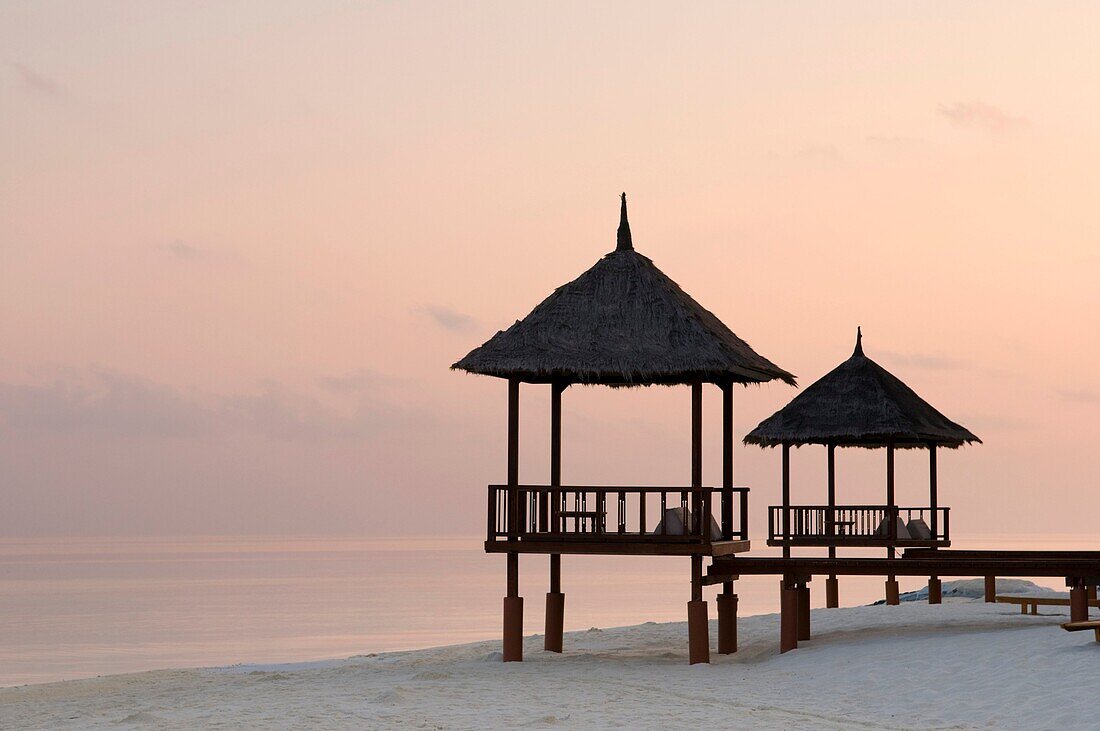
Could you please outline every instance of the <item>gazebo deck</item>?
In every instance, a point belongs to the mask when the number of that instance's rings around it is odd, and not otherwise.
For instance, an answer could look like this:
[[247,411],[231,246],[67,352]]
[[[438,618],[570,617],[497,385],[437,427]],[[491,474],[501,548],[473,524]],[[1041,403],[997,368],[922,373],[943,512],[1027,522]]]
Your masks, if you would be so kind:
[[[937,506],[933,520],[933,508],[880,505],[791,505],[792,506],[769,506],[768,546],[811,547],[815,546],[886,547],[950,547],[949,517],[951,509]],[[911,520],[922,519],[931,532],[928,537],[887,535],[882,532],[884,526],[895,526],[899,517],[907,525]],[[789,534],[784,535],[784,509],[789,521]]]
[[747,516],[748,488],[603,486],[489,485],[486,551],[563,554],[681,555],[716,556],[749,551]]

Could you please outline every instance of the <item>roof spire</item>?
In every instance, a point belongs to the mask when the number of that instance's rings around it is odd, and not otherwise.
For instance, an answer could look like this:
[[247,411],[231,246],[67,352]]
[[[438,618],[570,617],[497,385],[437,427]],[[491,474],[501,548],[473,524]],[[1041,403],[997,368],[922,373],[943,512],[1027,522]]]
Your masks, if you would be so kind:
[[632,239],[627,217],[626,196],[624,191],[621,195],[621,214],[619,227],[617,233],[617,242],[616,251],[620,251],[633,250]]
[[862,338],[861,327],[857,325],[857,338],[853,356],[857,355],[862,356],[864,355],[862,344]]

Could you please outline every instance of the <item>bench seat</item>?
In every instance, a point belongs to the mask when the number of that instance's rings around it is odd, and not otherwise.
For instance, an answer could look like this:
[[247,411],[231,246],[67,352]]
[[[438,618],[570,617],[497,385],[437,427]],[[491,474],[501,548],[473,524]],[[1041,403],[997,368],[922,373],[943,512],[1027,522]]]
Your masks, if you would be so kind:
[[[1018,604],[1021,608],[1021,614],[1027,613],[1029,606],[1033,615],[1038,614],[1038,606],[1070,606],[1070,599],[1066,597],[1020,596],[1015,596],[997,595],[994,600],[998,603]],[[1090,600],[1087,606],[1095,608],[1100,606],[1100,601],[1094,600]]]
[[1091,620],[1089,621],[1084,621],[1065,623],[1060,626],[1065,630],[1071,632],[1093,630],[1095,634],[1096,641],[1100,643],[1100,620]]

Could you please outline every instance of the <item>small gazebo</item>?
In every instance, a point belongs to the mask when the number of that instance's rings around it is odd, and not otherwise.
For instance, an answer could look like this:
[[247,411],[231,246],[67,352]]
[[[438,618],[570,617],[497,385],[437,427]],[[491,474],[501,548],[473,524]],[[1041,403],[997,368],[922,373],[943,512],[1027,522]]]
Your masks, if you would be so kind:
[[[861,329],[857,329],[856,347],[851,357],[796,396],[788,405],[765,420],[746,436],[743,442],[764,447],[782,447],[782,505],[769,507],[768,545],[782,547],[784,557],[790,557],[791,547],[826,546],[832,559],[838,547],[886,547],[888,557],[894,557],[896,547],[936,548],[950,546],[949,509],[938,504],[937,447],[955,448],[982,440],[962,426],[950,420],[863,352]],[[836,447],[886,448],[885,504],[878,505],[840,505],[836,504],[835,453]],[[827,447],[827,503],[823,505],[791,505],[789,448],[812,444]],[[929,450],[929,504],[923,507],[898,506],[894,492],[894,450],[912,448]],[[827,607],[838,607],[838,588],[835,574],[827,578]],[[898,588],[895,576],[889,576],[886,583],[887,604],[898,604]],[[930,602],[939,602],[939,578],[932,576],[929,583]]]
[[[489,486],[486,551],[507,554],[507,595],[504,601],[504,661],[522,660],[522,599],[518,594],[519,553],[538,553],[550,555],[550,590],[547,596],[545,649],[560,652],[564,609],[560,558],[562,554],[680,555],[691,557],[692,595],[688,605],[690,662],[709,661],[706,603],[702,601],[702,557],[748,550],[746,515],[747,489],[733,487],[733,385],[780,380],[793,385],[795,377],[756,352],[633,247],[624,193],[616,248],[573,281],[558,288],[523,319],[500,332],[453,365],[454,369],[508,379],[507,484]],[[563,485],[561,471],[561,395],[571,384],[618,387],[690,385],[692,394],[691,485],[660,487]],[[519,384],[549,384],[551,397],[550,475],[547,485],[519,485]],[[723,477],[720,489],[702,484],[702,384],[716,384],[723,392]],[[730,581],[719,598],[719,652],[734,652],[736,601]]]

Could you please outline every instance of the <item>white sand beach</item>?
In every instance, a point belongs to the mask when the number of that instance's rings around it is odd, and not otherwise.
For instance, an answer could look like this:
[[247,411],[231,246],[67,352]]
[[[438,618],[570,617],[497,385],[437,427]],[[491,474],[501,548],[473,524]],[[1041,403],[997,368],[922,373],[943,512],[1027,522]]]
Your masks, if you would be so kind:
[[812,611],[814,637],[789,654],[778,654],[778,615],[744,617],[739,621],[740,651],[732,656],[712,655],[712,665],[688,666],[685,624],[669,623],[567,633],[565,654],[544,653],[538,635],[525,638],[525,663],[501,664],[498,640],[416,651],[383,653],[317,663],[160,671],[0,689],[0,728],[408,728],[461,729],[549,727],[571,728],[940,729],[1095,729],[1100,699],[1094,688],[1100,648],[1089,633],[1066,633],[1058,627],[1067,613],[1047,606],[1039,616],[1021,615],[1017,607],[952,597],[938,607],[912,601],[895,607],[877,606]]

